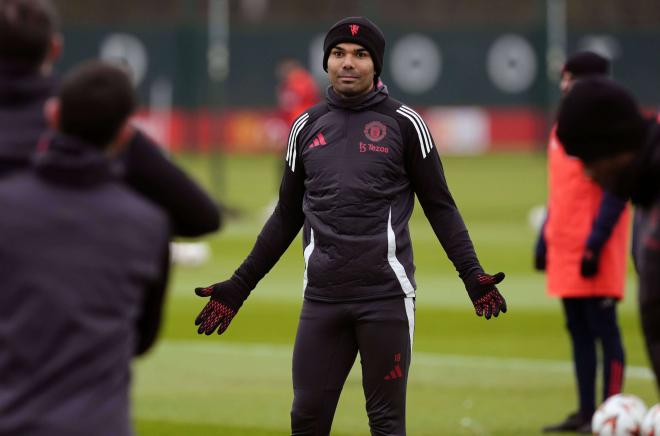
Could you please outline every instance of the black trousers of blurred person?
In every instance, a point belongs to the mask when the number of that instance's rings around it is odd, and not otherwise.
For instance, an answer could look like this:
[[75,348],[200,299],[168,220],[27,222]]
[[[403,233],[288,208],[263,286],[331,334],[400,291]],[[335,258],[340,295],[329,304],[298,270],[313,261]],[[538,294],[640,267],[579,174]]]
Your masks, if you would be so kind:
[[371,435],[405,436],[405,412],[407,379],[411,358],[412,336],[414,328],[414,298],[395,298],[390,299],[344,303],[327,303],[304,300],[293,353],[293,377],[294,397],[291,414],[292,436],[329,436],[336,407],[345,381],[359,351],[362,370],[362,381]]
[[603,376],[603,385],[602,400],[621,392],[623,385],[625,355],[617,320],[616,307],[617,302],[614,298],[598,297],[590,298],[562,298],[566,319],[566,325],[571,337],[576,378],[578,386],[579,404],[579,410],[583,416],[591,416],[595,410],[596,402],[595,393],[597,362],[597,343],[602,348]]

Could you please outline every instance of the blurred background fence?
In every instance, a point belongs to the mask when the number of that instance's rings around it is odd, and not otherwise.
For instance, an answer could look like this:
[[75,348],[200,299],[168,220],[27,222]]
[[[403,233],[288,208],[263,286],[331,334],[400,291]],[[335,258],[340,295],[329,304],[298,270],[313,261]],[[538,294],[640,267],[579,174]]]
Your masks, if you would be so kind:
[[366,15],[381,26],[388,38],[383,78],[392,95],[423,112],[440,148],[447,153],[477,153],[490,150],[525,150],[538,148],[544,142],[558,98],[557,85],[559,69],[566,53],[589,48],[612,58],[615,78],[633,90],[645,105],[652,109],[660,100],[660,3],[656,0],[494,0],[330,0],[319,2],[298,0],[143,0],[136,2],[105,0],[58,0],[68,49],[59,69],[63,71],[78,60],[91,57],[123,58],[132,66],[145,109],[142,119],[151,133],[174,150],[268,151],[279,150],[282,134],[288,128],[278,119],[275,104],[275,65],[284,55],[298,58],[316,75],[321,90],[328,85],[321,67],[323,34],[334,22],[346,15]]

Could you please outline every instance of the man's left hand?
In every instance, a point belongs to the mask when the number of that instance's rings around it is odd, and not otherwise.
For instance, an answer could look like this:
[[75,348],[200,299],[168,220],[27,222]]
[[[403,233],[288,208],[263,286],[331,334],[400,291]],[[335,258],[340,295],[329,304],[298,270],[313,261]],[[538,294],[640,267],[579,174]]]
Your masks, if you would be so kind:
[[488,320],[492,316],[497,317],[500,312],[505,313],[507,309],[506,301],[497,288],[496,285],[504,279],[505,275],[502,271],[494,275],[490,275],[485,273],[477,273],[472,275],[466,282],[466,288],[475,308],[477,316],[483,316]]

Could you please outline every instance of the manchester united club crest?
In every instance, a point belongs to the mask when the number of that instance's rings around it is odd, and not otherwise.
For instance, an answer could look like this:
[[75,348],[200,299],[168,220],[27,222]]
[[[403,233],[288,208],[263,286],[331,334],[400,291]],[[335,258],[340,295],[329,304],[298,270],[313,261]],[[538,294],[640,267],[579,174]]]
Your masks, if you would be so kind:
[[349,27],[350,31],[352,36],[356,36],[358,34],[359,28],[360,26],[355,24],[351,24]]
[[386,126],[382,123],[378,121],[373,121],[366,124],[364,128],[364,134],[370,141],[377,142],[381,141],[386,136],[387,130]]

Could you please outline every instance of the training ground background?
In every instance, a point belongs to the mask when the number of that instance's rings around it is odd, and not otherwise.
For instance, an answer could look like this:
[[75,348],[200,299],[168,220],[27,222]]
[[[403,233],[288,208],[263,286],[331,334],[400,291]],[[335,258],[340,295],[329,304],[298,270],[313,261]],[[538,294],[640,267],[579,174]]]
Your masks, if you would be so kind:
[[[569,345],[559,302],[545,295],[543,275],[532,270],[532,256],[536,233],[529,223],[530,210],[546,201],[546,161],[543,154],[524,154],[494,154],[475,157],[442,157],[449,185],[470,232],[482,265],[488,273],[503,271],[508,275],[500,287],[508,302],[509,312],[490,322],[476,317],[462,284],[417,204],[410,226],[414,247],[418,289],[414,349],[408,388],[407,422],[409,435],[537,435],[541,426],[562,419],[577,407]],[[171,276],[163,326],[157,346],[134,365],[133,410],[139,436],[282,435],[289,434],[289,414],[292,397],[291,354],[302,298],[303,257],[299,235],[274,269],[260,283],[224,335],[198,336],[193,321],[206,301],[194,295],[192,288],[227,279],[248,253],[266,217],[266,209],[276,196],[282,164],[279,156],[225,156],[214,188],[227,204],[242,211],[241,217],[229,220],[220,232],[207,238],[213,253],[208,263],[197,267],[175,266]],[[618,310],[628,361],[624,390],[639,396],[649,405],[657,401],[653,380],[647,364],[637,313],[634,271],[629,268],[626,298]],[[358,358],[348,379],[335,416],[332,435],[368,435]],[[207,156],[182,155],[175,158],[210,188],[210,169],[219,167]]]

